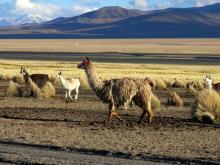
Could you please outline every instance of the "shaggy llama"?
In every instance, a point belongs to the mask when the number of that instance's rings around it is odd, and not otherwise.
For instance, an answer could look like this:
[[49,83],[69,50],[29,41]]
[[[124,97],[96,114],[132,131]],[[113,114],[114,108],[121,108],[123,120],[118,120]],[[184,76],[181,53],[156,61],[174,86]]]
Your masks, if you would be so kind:
[[130,105],[131,101],[132,101],[143,110],[143,112],[140,118],[139,122],[141,122],[144,116],[147,114],[148,122],[149,125],[152,121],[153,114],[151,106],[151,87],[146,81],[137,79],[128,78],[114,79],[103,81],[97,75],[95,66],[91,63],[88,57],[86,57],[77,67],[85,70],[88,80],[89,83],[91,87],[96,94],[103,102],[103,103],[107,103],[109,107],[109,113],[108,118],[110,123],[111,121],[113,116],[117,117],[119,120],[124,121],[116,112],[116,109],[120,107],[120,106],[127,107]]

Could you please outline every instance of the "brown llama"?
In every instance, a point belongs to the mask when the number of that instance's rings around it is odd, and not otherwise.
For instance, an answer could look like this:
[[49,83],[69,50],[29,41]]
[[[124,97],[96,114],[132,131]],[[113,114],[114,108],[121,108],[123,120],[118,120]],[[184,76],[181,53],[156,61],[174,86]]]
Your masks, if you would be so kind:
[[24,67],[21,67],[21,71],[20,72],[23,76],[26,84],[30,83],[29,82],[29,78],[41,89],[44,87],[49,80],[49,76],[46,74],[35,74],[29,75],[29,74],[25,69]]
[[142,121],[143,117],[147,114],[148,122],[149,125],[152,121],[153,113],[151,107],[151,87],[146,81],[142,80],[129,78],[113,79],[102,81],[97,74],[95,66],[91,63],[88,57],[85,57],[85,58],[82,63],[78,64],[78,68],[84,69],[88,79],[88,81],[91,87],[96,94],[103,102],[103,103],[107,103],[109,106],[109,113],[108,118],[110,123],[111,121],[113,116],[117,117],[119,120],[124,121],[116,112],[116,109],[120,107],[120,106],[127,107],[129,106],[132,101],[143,110],[143,112],[140,118],[139,123]]

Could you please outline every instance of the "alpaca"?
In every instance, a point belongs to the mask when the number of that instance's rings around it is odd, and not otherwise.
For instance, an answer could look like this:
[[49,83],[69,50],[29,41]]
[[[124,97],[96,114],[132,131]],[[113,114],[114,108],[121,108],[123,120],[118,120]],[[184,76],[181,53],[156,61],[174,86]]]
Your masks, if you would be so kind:
[[102,81],[97,75],[95,66],[91,63],[88,57],[85,57],[85,58],[82,63],[78,64],[77,68],[83,69],[85,70],[88,80],[89,83],[91,87],[96,94],[103,102],[108,104],[109,110],[108,121],[111,122],[113,116],[117,117],[120,120],[124,122],[124,120],[116,113],[116,109],[120,107],[120,106],[127,107],[131,102],[132,101],[143,110],[143,112],[140,118],[139,123],[142,121],[143,117],[147,114],[148,122],[148,124],[151,124],[152,120],[153,114],[151,107],[151,88],[147,81],[136,79],[128,78],[114,79]]
[[215,83],[214,85],[212,78],[210,76],[206,75],[205,79],[204,79],[206,86],[208,89],[212,89],[218,92],[219,94],[220,90],[220,83]]
[[49,80],[49,76],[46,74],[35,74],[29,75],[29,74],[25,69],[24,67],[21,67],[21,71],[20,72],[23,76],[26,84],[28,84],[29,80],[29,78],[41,89],[44,87]]
[[62,75],[61,70],[58,74],[58,76],[63,87],[66,91],[66,96],[65,98],[69,97],[68,96],[72,99],[73,99],[71,95],[72,90],[75,90],[76,92],[75,99],[79,98],[78,97],[79,90],[80,84],[80,83],[79,79],[73,79],[73,78],[69,80],[65,79]]

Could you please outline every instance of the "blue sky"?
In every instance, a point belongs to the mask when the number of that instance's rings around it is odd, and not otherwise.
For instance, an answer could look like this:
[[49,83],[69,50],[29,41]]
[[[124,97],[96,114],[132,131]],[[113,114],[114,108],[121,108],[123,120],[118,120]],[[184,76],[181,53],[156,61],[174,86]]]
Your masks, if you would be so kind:
[[77,15],[93,10],[106,6],[119,6],[127,8],[133,8],[143,10],[149,10],[162,9],[172,7],[187,7],[202,6],[215,3],[220,3],[220,0],[0,0],[0,18],[7,18],[18,17],[24,15],[36,15],[43,18],[48,19],[52,19],[61,16],[73,16]]

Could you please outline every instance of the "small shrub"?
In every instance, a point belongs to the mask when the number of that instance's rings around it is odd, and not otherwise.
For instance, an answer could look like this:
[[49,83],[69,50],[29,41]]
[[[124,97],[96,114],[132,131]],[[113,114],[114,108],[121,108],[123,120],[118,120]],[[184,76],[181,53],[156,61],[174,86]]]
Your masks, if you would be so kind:
[[169,92],[169,93],[167,105],[168,104],[169,105],[176,106],[180,107],[178,106],[183,106],[183,102],[179,95],[177,95],[177,93],[173,91]]
[[157,96],[152,93],[151,98],[152,96],[151,100],[152,98],[151,102],[151,106],[153,110],[160,111],[161,104],[160,101]]
[[165,90],[167,87],[163,80],[157,79],[156,82],[156,89],[160,89]]
[[196,97],[196,105],[197,106],[193,107],[192,113],[193,117],[194,117],[200,121],[204,123],[214,123],[220,121],[220,97],[218,93],[216,91],[208,89],[204,89],[203,91],[200,91]]

